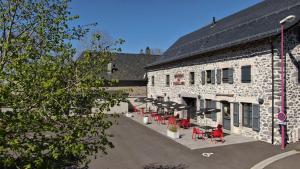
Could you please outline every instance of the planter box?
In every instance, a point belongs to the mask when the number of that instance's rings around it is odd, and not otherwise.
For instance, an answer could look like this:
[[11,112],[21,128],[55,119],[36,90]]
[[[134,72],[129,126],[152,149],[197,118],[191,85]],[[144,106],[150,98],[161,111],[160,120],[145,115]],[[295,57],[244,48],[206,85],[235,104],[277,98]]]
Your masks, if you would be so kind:
[[126,117],[133,117],[133,114],[131,113],[126,113]]
[[174,139],[179,139],[179,131],[175,132],[173,132],[167,129],[167,136]]
[[143,122],[144,124],[148,124],[149,122],[149,117],[148,116],[144,116],[143,118]]

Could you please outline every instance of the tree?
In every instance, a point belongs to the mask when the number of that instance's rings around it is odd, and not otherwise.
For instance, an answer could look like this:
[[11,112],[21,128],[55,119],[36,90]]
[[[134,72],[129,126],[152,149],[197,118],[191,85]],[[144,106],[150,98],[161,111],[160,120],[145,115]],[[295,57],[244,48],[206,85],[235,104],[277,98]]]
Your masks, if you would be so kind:
[[157,48],[152,49],[154,48],[151,49],[151,54],[156,55],[161,55],[162,53],[161,49]]
[[[86,49],[90,49],[92,46],[90,45],[107,46],[112,46],[114,43],[114,41],[110,34],[106,31],[101,29],[100,28],[95,26],[94,28],[90,29],[88,33],[82,38],[79,41],[76,47],[77,52],[75,57],[78,58],[82,53],[86,51]],[[95,43],[97,44],[92,44],[89,42],[93,41],[95,33],[101,36],[100,40],[96,42]]]
[[139,53],[140,54],[144,54],[144,52],[142,48]]
[[145,54],[150,55],[151,54],[151,50],[149,46],[147,46],[145,50]]
[[[106,153],[107,148],[114,146],[109,140],[109,135],[106,131],[114,122],[101,112],[123,100],[122,92],[109,93],[102,87],[106,84],[113,84],[114,82],[105,79],[101,76],[105,70],[112,54],[119,49],[113,46],[104,46],[98,45],[97,41],[101,40],[101,35],[94,34],[91,49],[84,53],[83,59],[77,60],[73,59],[76,49],[72,48],[71,41],[80,39],[89,31],[88,27],[79,26],[75,27],[69,27],[69,22],[79,17],[72,16],[68,10],[69,0],[0,0],[0,104],[2,108],[7,107],[9,111],[1,111],[0,116],[0,168],[63,168],[67,166],[84,167],[89,163],[88,157],[100,151]],[[95,107],[100,110],[92,113],[91,107]],[[114,45],[124,42],[120,39]]]

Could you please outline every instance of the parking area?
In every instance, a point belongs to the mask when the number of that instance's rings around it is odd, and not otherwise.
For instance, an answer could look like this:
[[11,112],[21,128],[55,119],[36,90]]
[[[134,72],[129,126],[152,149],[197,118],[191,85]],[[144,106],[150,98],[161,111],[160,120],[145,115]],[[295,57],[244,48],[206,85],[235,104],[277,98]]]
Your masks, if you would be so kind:
[[295,149],[300,143],[288,145],[285,150],[281,150],[279,146],[274,146],[270,144],[258,141],[215,147],[204,148],[191,150],[191,149],[176,142],[149,128],[126,117],[120,117],[118,120],[118,125],[115,125],[108,131],[115,136],[111,139],[115,146],[115,148],[108,151],[108,155],[101,155],[100,153],[96,159],[92,158],[92,163],[88,166],[93,169],[141,169],[146,165],[154,163],[168,165],[168,164],[175,165],[182,165],[187,166],[184,168],[193,169],[204,169],[208,168],[229,169],[248,169],[263,160],[275,155]]

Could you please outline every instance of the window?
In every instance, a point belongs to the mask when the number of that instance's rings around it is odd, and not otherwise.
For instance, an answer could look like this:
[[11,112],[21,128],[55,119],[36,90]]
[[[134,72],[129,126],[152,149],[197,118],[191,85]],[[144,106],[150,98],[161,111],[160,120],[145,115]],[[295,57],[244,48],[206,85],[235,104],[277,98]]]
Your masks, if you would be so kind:
[[298,83],[300,83],[300,69],[298,69]]
[[244,103],[242,104],[243,108],[242,110],[243,112],[242,111],[243,116],[243,126],[247,127],[252,128],[252,104],[248,103]]
[[170,86],[170,75],[166,75],[166,86]]
[[202,71],[201,74],[201,81],[202,85],[205,85],[205,71]]
[[226,83],[233,84],[234,81],[233,76],[233,72],[234,72],[233,68],[224,68],[222,69],[223,73],[223,78],[222,79],[223,83]]
[[207,70],[206,72],[207,76],[206,80],[207,84],[210,84],[212,81],[212,71],[211,70]]
[[242,66],[241,69],[241,82],[244,83],[251,83],[251,66],[249,65],[247,66]]
[[[204,107],[208,108],[212,108],[212,100],[208,99],[205,100],[206,106]],[[212,118],[211,114],[206,114],[205,116],[208,118]]]
[[229,77],[228,78],[229,73],[228,75],[229,69],[227,68],[223,68],[225,69],[222,69],[223,74],[222,81],[224,83],[228,83]]
[[151,77],[151,83],[153,87],[154,85],[154,76]]
[[298,61],[298,67],[297,65],[298,73],[298,83],[300,83],[300,61]]
[[190,85],[194,85],[195,81],[195,76],[194,72],[190,72],[189,78],[190,80]]

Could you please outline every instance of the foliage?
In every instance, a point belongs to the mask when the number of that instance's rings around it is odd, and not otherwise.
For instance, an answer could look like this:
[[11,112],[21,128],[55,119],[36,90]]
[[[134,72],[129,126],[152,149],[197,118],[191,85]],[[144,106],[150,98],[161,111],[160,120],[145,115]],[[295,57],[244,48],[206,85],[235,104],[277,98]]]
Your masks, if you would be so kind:
[[167,129],[173,132],[177,132],[178,130],[178,129],[177,125],[172,125]]
[[[89,163],[88,157],[98,152],[106,153],[106,149],[113,146],[106,131],[113,123],[113,119],[110,119],[102,112],[123,100],[122,92],[116,92],[112,94],[106,91],[103,86],[113,84],[113,81],[105,80],[103,74],[114,52],[120,50],[113,46],[102,46],[97,43],[101,38],[99,34],[94,35],[91,47],[79,60],[74,60],[73,57],[76,51],[72,48],[71,41],[80,39],[89,31],[88,27],[79,26],[70,28],[68,24],[79,16],[72,16],[68,10],[69,0],[0,0],[0,105],[2,109],[0,116],[0,168],[65,168],[66,166],[83,167]],[[98,112],[92,113],[92,107],[98,108]],[[113,44],[116,46],[124,41],[120,40]]]

